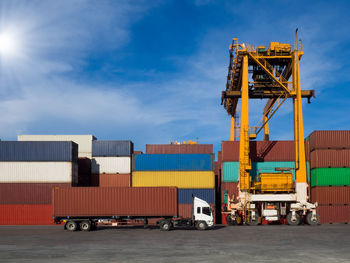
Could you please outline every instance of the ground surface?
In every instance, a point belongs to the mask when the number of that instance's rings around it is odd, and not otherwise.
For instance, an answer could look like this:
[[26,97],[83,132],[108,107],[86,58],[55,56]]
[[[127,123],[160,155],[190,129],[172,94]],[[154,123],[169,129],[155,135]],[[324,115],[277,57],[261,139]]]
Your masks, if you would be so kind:
[[64,231],[61,226],[0,226],[0,262],[304,262],[350,262],[350,225],[324,225],[315,227],[305,226],[277,226],[255,226],[217,227],[212,230],[205,231],[189,230],[175,230],[168,232],[162,232],[157,229],[145,229],[141,227],[125,228],[102,228],[93,232],[72,232]]

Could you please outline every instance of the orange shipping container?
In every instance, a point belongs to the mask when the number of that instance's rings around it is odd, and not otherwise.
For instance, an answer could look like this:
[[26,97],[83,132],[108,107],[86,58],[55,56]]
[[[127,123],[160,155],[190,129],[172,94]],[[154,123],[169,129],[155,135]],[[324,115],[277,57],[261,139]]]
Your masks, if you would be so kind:
[[311,199],[312,203],[318,202],[319,205],[350,205],[350,186],[334,186],[330,187],[324,186],[319,186],[315,187],[311,187]]
[[131,175],[129,174],[100,174],[99,177],[99,186],[102,187],[130,187],[131,185]]

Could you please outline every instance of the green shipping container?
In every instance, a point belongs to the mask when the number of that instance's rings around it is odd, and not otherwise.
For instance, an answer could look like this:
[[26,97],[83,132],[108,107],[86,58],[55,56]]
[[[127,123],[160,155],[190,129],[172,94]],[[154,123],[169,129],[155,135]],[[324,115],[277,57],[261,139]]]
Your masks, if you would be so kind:
[[[252,180],[256,179],[258,174],[261,173],[279,173],[279,171],[275,171],[275,168],[279,167],[292,168],[293,177],[293,181],[295,181],[295,163],[293,162],[253,162],[252,165],[252,169],[250,173]],[[224,162],[222,165],[222,181],[225,182],[238,182],[239,167],[239,163],[237,162]],[[309,162],[306,163],[307,173],[307,180],[309,181],[310,168]]]
[[350,186],[350,168],[316,168],[311,170],[311,185],[312,187],[317,186]]

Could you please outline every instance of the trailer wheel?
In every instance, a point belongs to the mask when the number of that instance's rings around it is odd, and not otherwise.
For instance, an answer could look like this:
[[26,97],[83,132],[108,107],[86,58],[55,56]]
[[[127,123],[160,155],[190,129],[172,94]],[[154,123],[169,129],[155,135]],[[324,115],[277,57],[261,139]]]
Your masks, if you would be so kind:
[[163,231],[170,231],[172,227],[172,223],[169,221],[165,221],[161,223],[160,226],[160,230]]
[[67,221],[65,225],[65,228],[69,231],[77,231],[78,229],[78,224],[74,221]]
[[197,230],[206,230],[207,229],[207,225],[206,222],[202,221],[201,221],[197,223],[196,226]]
[[312,218],[312,212],[309,212],[306,217],[306,220],[307,224],[311,225],[312,226],[319,225],[320,223],[320,218],[319,214],[316,213],[316,218]]
[[260,221],[260,216],[258,212],[256,210],[255,212],[255,220],[252,220],[251,216],[249,216],[248,226],[249,225],[254,226],[259,225],[261,220]]
[[301,218],[299,214],[298,213],[294,214],[296,215],[296,217],[293,221],[292,218],[292,212],[289,212],[287,215],[286,219],[289,226],[290,225],[299,225],[301,222]]
[[81,222],[80,223],[79,225],[81,230],[84,231],[90,231],[91,229],[91,221],[87,220]]

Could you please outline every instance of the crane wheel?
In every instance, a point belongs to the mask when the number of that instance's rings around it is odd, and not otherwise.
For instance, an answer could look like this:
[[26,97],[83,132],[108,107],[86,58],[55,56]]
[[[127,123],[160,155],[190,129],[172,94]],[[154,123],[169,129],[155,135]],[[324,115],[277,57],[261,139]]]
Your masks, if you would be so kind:
[[312,212],[309,212],[306,217],[306,221],[308,225],[312,226],[319,225],[320,223],[320,218],[319,214],[316,213],[316,218],[312,218]]
[[252,220],[251,216],[249,216],[249,219],[247,224],[251,226],[255,226],[260,224],[261,223],[261,219],[259,214],[256,210],[255,212],[255,220]]
[[235,219],[232,219],[231,215],[230,214],[226,216],[226,221],[228,225],[241,225],[242,223],[242,218],[238,215],[237,214]]
[[298,213],[294,214],[296,215],[296,217],[293,221],[292,216],[292,212],[289,212],[287,215],[286,220],[289,226],[290,225],[299,225],[301,222],[301,218],[299,214]]

